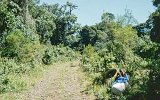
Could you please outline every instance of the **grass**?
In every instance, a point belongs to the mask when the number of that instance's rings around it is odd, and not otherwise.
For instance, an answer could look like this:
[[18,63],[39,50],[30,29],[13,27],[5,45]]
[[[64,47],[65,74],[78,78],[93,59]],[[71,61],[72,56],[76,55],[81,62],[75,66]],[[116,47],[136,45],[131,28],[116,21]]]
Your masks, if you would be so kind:
[[44,69],[41,67],[37,68],[36,68],[31,71],[27,74],[13,74],[13,73],[6,76],[10,81],[11,79],[10,88],[11,88],[9,92],[8,90],[7,93],[4,93],[0,94],[0,96],[1,100],[15,100],[16,99],[18,94],[23,91],[27,90],[33,86],[34,86],[36,82],[40,79],[43,74],[45,70],[46,69]]
[[6,79],[12,80],[9,82],[11,82],[9,87],[9,91],[8,91],[5,93],[0,94],[0,100],[18,100],[19,97],[21,97],[21,94],[26,91],[32,88],[42,77],[45,72],[49,70],[54,68],[56,66],[61,64],[65,62],[68,62],[66,61],[59,61],[50,65],[45,65],[33,68],[33,70],[32,70],[26,74],[17,74],[13,73],[6,76],[8,78]]

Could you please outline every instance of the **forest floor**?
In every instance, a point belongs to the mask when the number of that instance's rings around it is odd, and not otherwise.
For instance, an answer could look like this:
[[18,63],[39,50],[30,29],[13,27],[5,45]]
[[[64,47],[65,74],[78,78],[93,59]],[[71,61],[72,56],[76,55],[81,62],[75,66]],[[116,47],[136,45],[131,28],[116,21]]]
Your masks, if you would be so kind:
[[[18,93],[14,94],[14,98],[10,98],[10,99],[14,100],[95,100],[95,96],[94,98],[93,94],[88,94],[88,92],[86,92],[87,86],[90,85],[90,82],[84,72],[80,69],[78,60],[74,62],[70,62],[66,63],[56,64],[44,73],[41,79],[33,86],[28,90],[23,92],[24,93]],[[12,93],[11,95],[13,95]]]

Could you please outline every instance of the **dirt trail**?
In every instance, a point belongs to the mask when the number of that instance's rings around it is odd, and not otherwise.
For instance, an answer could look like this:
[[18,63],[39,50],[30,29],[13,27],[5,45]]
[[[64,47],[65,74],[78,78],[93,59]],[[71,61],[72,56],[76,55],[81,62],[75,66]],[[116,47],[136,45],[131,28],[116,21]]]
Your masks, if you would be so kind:
[[89,85],[89,83],[86,78],[84,74],[80,69],[78,65],[78,62],[69,62],[71,63],[66,63],[57,65],[53,68],[45,73],[41,80],[30,90],[22,95],[20,99],[23,100],[95,100],[94,96],[88,95],[83,92],[86,88],[87,85]]

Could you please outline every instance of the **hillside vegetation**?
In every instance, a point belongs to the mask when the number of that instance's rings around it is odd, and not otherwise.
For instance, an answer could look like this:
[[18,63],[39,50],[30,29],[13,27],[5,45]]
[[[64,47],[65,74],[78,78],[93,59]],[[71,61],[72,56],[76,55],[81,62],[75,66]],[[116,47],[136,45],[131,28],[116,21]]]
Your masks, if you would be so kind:
[[[130,77],[129,83],[130,85],[122,96],[116,96],[120,100],[158,100],[160,97],[160,57],[160,19],[160,13],[159,0],[153,0],[153,6],[155,6],[155,11],[151,14],[146,22],[138,24],[136,20],[129,9],[125,9],[125,14],[117,17],[108,12],[104,12],[101,16],[101,22],[91,26],[81,26],[81,24],[77,22],[77,16],[73,14],[73,11],[79,7],[67,1],[65,5],[53,4],[52,5],[46,4],[39,5],[38,0],[1,0],[0,3],[0,94],[9,93],[20,92],[27,89],[36,82],[33,78],[39,76],[49,66],[57,62],[66,62],[78,59],[80,59],[80,65],[83,70],[92,80],[92,84],[87,89],[88,91],[92,91],[98,100],[113,100],[113,96],[110,89],[112,80],[106,78],[106,72],[112,68],[125,68]],[[29,83],[28,80],[32,80],[33,83]]]

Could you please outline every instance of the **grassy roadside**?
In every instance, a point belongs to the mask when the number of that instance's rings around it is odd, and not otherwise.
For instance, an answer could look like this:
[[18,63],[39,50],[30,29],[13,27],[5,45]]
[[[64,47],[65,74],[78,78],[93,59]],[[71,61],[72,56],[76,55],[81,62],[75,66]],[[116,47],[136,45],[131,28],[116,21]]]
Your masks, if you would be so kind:
[[59,61],[50,65],[46,65],[40,66],[36,68],[35,68],[28,73],[26,74],[13,74],[7,75],[7,78],[10,80],[14,80],[11,84],[15,86],[13,87],[17,87],[16,88],[15,92],[13,88],[13,91],[2,94],[0,94],[0,100],[17,100],[17,97],[21,95],[24,92],[32,88],[42,77],[45,72],[54,68],[54,67],[59,65],[63,63],[67,63],[76,62],[74,61]]

